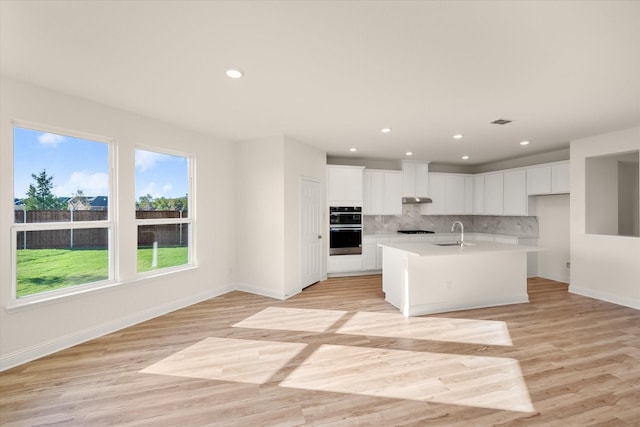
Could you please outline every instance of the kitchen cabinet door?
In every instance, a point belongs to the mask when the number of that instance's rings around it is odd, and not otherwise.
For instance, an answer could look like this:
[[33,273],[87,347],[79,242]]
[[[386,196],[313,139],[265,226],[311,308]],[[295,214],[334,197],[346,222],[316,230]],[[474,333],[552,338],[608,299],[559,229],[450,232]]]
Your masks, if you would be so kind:
[[527,169],[527,193],[531,195],[549,194],[551,191],[551,166],[537,166],[535,167],[531,167]]
[[503,173],[491,173],[485,175],[484,189],[485,198],[484,196],[485,206],[485,214],[490,215],[503,215],[504,209],[504,198],[503,177]]
[[355,166],[327,165],[328,181],[328,193],[327,195],[329,204],[333,206],[362,206],[363,202],[363,167]]
[[473,187],[473,214],[480,215],[485,214],[485,175],[477,175],[473,177],[474,184]]
[[402,215],[402,182],[403,177],[401,172],[385,172],[384,175],[382,202],[382,215]]
[[429,196],[432,200],[432,203],[424,204],[420,208],[422,215],[440,215],[445,214],[446,204],[446,198],[447,190],[446,186],[447,180],[446,174],[434,173],[429,174]]
[[464,176],[464,209],[463,213],[469,215],[474,213],[474,176]]
[[363,215],[402,215],[402,173],[394,171],[374,170],[364,170],[364,186]]
[[520,170],[506,171],[503,175],[503,187],[504,191],[503,212],[504,215],[527,215],[527,197],[526,170]]
[[564,162],[551,165],[551,191],[553,194],[568,193],[570,192],[570,166],[569,162]]
[[425,197],[429,196],[429,180],[428,163],[425,163],[406,160],[402,162],[402,197]]
[[364,238],[363,241],[362,254],[363,262],[363,266],[362,270],[367,271],[378,270],[377,263],[377,243],[375,238]]
[[465,177],[461,175],[447,174],[446,179],[445,207],[444,214],[451,215],[464,214],[465,185]]
[[363,215],[379,215],[383,214],[384,196],[383,192],[384,188],[385,176],[383,172],[365,170],[363,176]]

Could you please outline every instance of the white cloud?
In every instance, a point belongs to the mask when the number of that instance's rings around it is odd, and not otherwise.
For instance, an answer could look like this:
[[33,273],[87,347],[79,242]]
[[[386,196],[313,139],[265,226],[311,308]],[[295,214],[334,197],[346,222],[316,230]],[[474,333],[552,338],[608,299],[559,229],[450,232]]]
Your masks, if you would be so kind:
[[53,192],[58,196],[71,196],[79,190],[83,191],[84,195],[89,197],[102,195],[103,196],[108,196],[108,174],[100,172],[96,173],[91,173],[76,171],[71,174],[71,175],[67,181],[59,186],[56,186]]
[[55,147],[66,139],[64,136],[56,134],[48,133],[43,133],[38,136],[38,140],[40,144],[48,146]]
[[136,197],[138,198],[145,195],[150,194],[154,199],[157,198],[164,197],[171,198],[171,190],[173,189],[173,185],[171,183],[167,183],[161,186],[154,181],[150,181],[142,188],[138,191]]
[[172,156],[143,150],[136,150],[136,155],[135,161],[136,167],[140,172],[144,172],[148,170],[152,169],[159,163],[166,160],[169,160]]

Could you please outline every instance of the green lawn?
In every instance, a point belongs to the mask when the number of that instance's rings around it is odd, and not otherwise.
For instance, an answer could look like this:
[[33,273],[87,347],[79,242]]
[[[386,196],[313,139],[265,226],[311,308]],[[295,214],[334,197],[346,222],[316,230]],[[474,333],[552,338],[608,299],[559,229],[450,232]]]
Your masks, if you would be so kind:
[[[95,282],[108,279],[108,258],[106,250],[75,249],[71,250],[61,249],[28,249],[24,250],[17,250],[17,297],[21,297],[68,287]],[[158,265],[153,269],[151,265],[153,249],[149,248],[139,249],[137,264],[138,272],[143,272],[155,269],[188,264],[188,247],[167,247],[158,249]]]

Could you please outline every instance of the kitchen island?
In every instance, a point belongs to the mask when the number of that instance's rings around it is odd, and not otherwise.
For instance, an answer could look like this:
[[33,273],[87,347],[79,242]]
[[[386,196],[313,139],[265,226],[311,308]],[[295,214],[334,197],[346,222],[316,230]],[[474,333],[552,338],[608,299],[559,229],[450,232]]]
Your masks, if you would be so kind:
[[383,290],[386,300],[397,308],[406,316],[412,316],[458,310],[528,302],[527,285],[527,252],[536,251],[535,247],[476,241],[462,245],[442,246],[442,243],[411,243],[379,244],[383,251]]

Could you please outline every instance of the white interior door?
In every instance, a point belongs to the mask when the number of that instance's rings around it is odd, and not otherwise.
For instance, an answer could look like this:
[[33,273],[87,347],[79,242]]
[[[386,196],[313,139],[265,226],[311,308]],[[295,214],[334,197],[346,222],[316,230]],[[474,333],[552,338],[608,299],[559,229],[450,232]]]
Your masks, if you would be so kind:
[[301,242],[301,289],[321,280],[322,274],[322,235],[321,186],[319,182],[303,178],[301,182],[300,212]]

